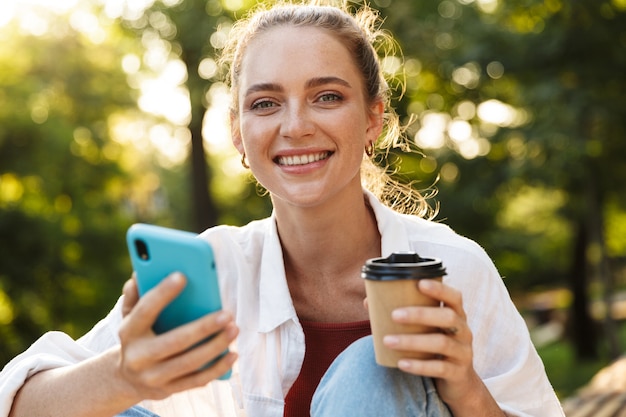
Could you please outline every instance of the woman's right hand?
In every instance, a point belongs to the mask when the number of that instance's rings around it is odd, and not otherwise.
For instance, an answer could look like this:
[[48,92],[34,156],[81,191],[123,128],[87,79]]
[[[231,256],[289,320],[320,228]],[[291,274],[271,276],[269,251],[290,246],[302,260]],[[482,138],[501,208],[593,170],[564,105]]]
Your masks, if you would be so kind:
[[[238,334],[238,329],[229,313],[222,311],[210,314],[165,333],[157,335],[152,331],[152,326],[159,314],[182,290],[186,284],[186,279],[181,273],[175,273],[169,276],[153,289],[140,298],[134,276],[124,284],[124,298],[122,310],[124,317],[119,332],[121,343],[118,369],[121,377],[134,392],[139,400],[148,399],[163,399],[175,393],[204,385],[226,373],[232,366],[236,358],[236,353],[229,352],[207,368],[200,369],[207,363],[221,356]],[[211,335],[216,335],[207,342],[191,348]]]

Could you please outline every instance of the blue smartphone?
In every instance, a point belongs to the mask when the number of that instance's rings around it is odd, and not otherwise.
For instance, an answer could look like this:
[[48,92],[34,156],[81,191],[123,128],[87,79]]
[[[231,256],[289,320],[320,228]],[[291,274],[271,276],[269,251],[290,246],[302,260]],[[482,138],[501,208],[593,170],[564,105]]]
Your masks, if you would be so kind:
[[[187,284],[181,293],[163,310],[154,323],[153,330],[158,334],[163,333],[204,316],[222,309],[214,255],[211,245],[194,233],[153,225],[139,223],[131,226],[127,231],[126,238],[131,261],[136,277],[140,297],[151,289],[173,272],[180,272],[186,276]],[[231,371],[219,378],[224,380],[230,377]],[[205,367],[212,365],[208,363]]]

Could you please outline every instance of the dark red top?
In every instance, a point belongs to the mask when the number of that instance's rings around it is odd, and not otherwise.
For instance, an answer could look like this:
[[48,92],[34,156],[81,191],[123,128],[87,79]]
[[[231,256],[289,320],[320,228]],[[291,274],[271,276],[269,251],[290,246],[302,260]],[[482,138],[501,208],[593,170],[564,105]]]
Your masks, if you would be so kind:
[[359,321],[361,322],[338,323],[301,322],[305,336],[305,358],[300,373],[287,395],[285,399],[284,417],[310,417],[310,405],[312,397],[322,377],[334,359],[352,343],[358,339],[371,334],[370,321]]

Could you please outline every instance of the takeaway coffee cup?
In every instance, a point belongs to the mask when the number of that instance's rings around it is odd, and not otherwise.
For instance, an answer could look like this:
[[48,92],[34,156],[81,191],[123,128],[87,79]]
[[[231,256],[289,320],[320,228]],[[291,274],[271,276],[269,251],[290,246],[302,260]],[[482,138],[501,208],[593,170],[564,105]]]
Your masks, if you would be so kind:
[[420,292],[417,285],[418,281],[422,279],[430,279],[441,280],[446,273],[441,261],[435,258],[421,258],[417,253],[409,252],[392,253],[388,258],[375,258],[367,260],[362,269],[362,276],[365,280],[367,299],[376,359],[379,365],[396,368],[399,358],[416,358],[420,359],[431,358],[432,354],[389,349],[382,344],[383,336],[393,334],[410,334],[434,332],[435,328],[419,325],[412,325],[397,323],[392,320],[391,315],[393,310],[400,307],[413,306],[438,306],[440,302],[425,295]]

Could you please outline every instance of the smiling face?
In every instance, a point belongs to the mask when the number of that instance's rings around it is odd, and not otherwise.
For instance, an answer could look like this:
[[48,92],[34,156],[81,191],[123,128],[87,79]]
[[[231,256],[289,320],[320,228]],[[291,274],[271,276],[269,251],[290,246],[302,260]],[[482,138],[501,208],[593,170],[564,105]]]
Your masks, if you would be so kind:
[[240,152],[245,152],[251,169],[256,178],[271,193],[274,204],[289,204],[306,207],[321,204],[348,188],[361,190],[360,169],[365,146],[376,140],[381,131],[383,106],[381,102],[369,103],[366,99],[363,79],[346,47],[326,30],[310,27],[281,26],[262,33],[249,44],[243,57],[239,82],[237,115],[233,119],[233,142]]

